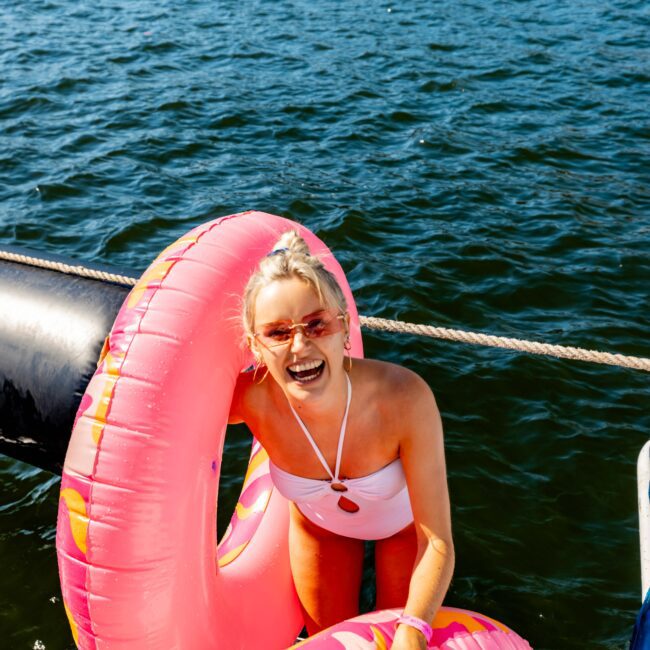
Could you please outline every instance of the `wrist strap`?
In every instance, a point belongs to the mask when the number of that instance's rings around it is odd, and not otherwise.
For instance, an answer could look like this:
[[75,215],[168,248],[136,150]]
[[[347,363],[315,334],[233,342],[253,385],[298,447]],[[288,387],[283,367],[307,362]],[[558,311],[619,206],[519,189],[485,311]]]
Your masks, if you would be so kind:
[[427,622],[417,617],[409,615],[403,614],[396,620],[396,626],[400,624],[404,624],[414,628],[423,634],[428,644],[431,640],[433,634],[433,630]]

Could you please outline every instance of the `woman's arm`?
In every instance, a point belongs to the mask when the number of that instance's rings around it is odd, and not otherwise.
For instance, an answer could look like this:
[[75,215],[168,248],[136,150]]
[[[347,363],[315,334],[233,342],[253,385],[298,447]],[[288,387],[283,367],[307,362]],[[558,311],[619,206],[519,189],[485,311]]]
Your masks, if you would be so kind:
[[[450,508],[447,484],[442,425],[434,397],[426,383],[418,376],[411,373],[406,383],[409,395],[407,415],[404,419],[404,434],[400,443],[400,454],[406,476],[417,536],[418,548],[410,584],[408,597],[404,613],[421,619],[431,624],[442,602],[450,583],[454,567],[454,551],[451,528]],[[426,648],[424,636],[414,628],[401,624],[397,629],[392,648],[396,650]]]

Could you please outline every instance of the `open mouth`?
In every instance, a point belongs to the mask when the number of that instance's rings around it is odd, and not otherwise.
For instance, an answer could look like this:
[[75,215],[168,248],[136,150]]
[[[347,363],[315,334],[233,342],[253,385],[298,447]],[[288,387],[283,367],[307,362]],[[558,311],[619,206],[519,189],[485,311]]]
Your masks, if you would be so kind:
[[294,380],[301,383],[311,382],[320,377],[324,370],[325,362],[321,360],[322,361],[312,361],[294,364],[286,369],[287,371]]

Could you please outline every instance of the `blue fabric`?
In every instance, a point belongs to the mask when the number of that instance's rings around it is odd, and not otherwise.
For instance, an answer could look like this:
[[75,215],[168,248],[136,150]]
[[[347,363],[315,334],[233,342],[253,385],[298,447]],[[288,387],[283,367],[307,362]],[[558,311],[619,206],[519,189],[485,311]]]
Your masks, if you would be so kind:
[[650,589],[646,595],[642,606],[637,616],[630,644],[630,650],[650,650]]

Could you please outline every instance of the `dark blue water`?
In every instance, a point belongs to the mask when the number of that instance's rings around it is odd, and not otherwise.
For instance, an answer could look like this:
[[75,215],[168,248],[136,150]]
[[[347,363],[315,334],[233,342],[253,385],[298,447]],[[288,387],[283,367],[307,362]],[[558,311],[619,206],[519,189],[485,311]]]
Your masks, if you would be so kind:
[[[161,248],[197,224],[220,215],[255,208],[297,219],[320,235],[336,253],[349,276],[361,313],[649,356],[648,288],[650,284],[650,6],[644,2],[573,0],[468,2],[249,1],[167,0],[5,0],[0,6],[0,242],[143,270]],[[538,649],[625,648],[640,595],[635,484],[635,456],[650,432],[647,374],[403,336],[366,333],[367,355],[406,364],[424,376],[436,393],[444,419],[458,563],[447,603],[481,611],[515,628]],[[58,479],[4,457],[0,458],[0,645],[9,648],[67,648],[72,644],[60,601],[54,544]],[[246,446],[240,435],[232,446],[220,504],[224,513],[233,506]]]

